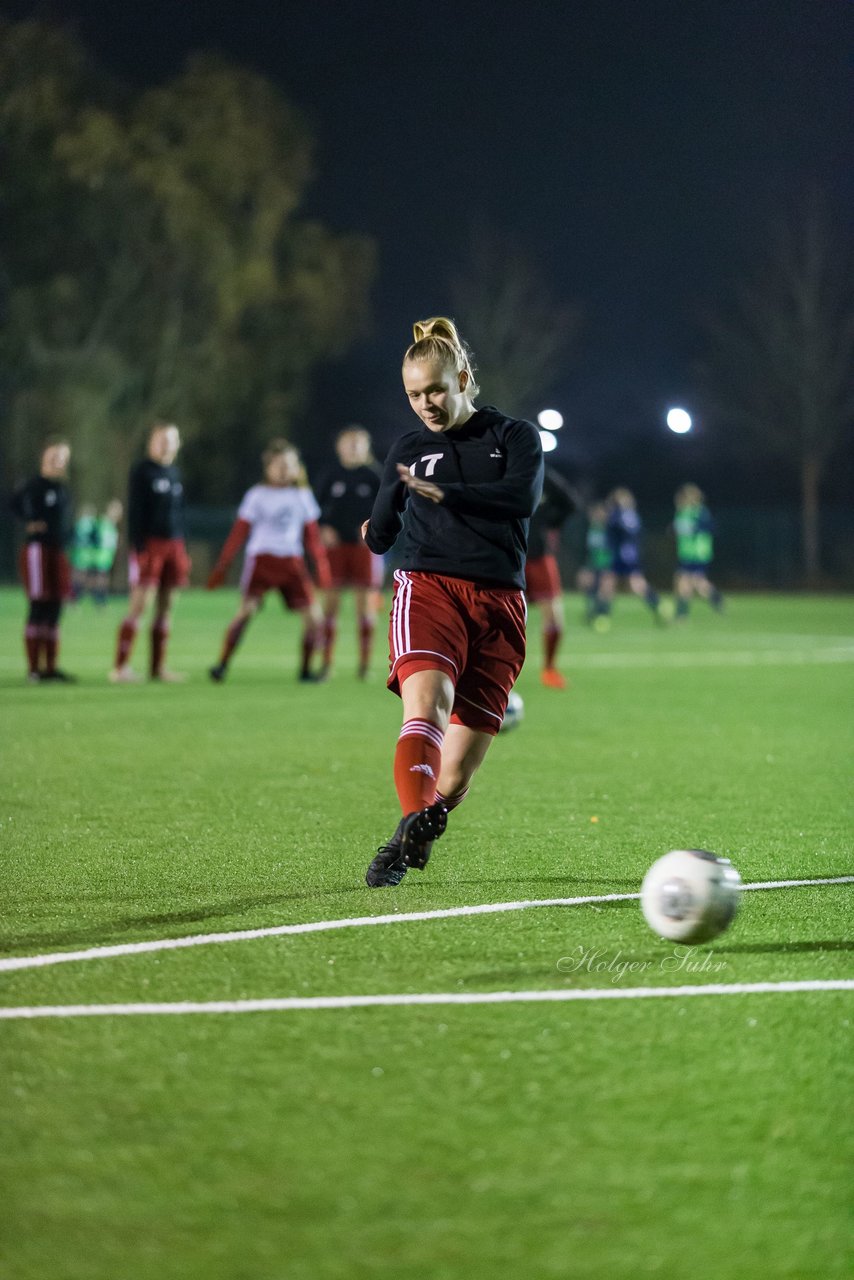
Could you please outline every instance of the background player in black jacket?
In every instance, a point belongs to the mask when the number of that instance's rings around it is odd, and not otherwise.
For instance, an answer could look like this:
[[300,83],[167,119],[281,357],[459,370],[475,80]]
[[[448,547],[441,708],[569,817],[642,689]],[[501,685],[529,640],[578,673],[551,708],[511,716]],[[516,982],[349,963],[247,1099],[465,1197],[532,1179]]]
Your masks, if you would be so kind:
[[554,664],[564,628],[562,588],[556,555],[562,525],[576,508],[576,501],[571,488],[560,474],[552,468],[546,467],[544,473],[543,495],[540,503],[533,515],[530,524],[526,570],[527,595],[528,603],[540,606],[543,637],[543,666],[541,680],[548,688],[564,689],[566,680]]
[[444,832],[448,810],[460,803],[502,722],[510,691],[525,658],[524,569],[529,519],[541,496],[543,464],[539,433],[531,423],[509,418],[492,407],[475,408],[476,385],[469,355],[451,320],[436,318],[414,325],[415,340],[403,358],[405,394],[422,425],[398,439],[387,457],[381,488],[362,536],[375,554],[387,552],[403,529],[402,568],[397,571],[390,629],[391,669],[388,684],[403,700],[403,725],[395,751],[394,778],[403,815],[396,832],[369,866],[365,879],[370,887],[398,884],[409,866],[424,867],[434,840]]
[[11,506],[16,516],[23,521],[26,541],[21,553],[20,571],[29,602],[29,609],[24,635],[29,680],[34,683],[46,680],[70,682],[74,679],[57,667],[60,637],[60,618],[63,602],[71,596],[71,569],[64,550],[72,536],[73,521],[71,497],[65,481],[71,456],[70,446],[65,440],[53,440],[46,444],[41,452],[39,474],[15,492]]
[[358,678],[367,676],[376,621],[376,594],[382,584],[383,562],[368,549],[361,537],[361,526],[369,515],[380,486],[380,472],[373,459],[370,434],[362,427],[354,424],[340,432],[336,440],[337,464],[324,477],[317,491],[317,497],[321,507],[320,533],[327,551],[333,586],[327,591],[324,607],[324,632],[323,675],[329,674],[333,660],[341,589],[353,588],[355,595],[359,648]]
[[183,487],[179,470],[174,464],[181,442],[176,425],[158,422],[150,429],[146,458],[132,466],[129,479],[128,523],[130,600],[128,613],[119,629],[114,667],[109,677],[113,683],[133,682],[139,678],[130,666],[130,657],[142,615],[153,602],[154,608],[150,636],[150,678],[172,682],[184,678],[164,668],[170,624],[170,615],[175,589],[188,585],[190,562],[184,541]]

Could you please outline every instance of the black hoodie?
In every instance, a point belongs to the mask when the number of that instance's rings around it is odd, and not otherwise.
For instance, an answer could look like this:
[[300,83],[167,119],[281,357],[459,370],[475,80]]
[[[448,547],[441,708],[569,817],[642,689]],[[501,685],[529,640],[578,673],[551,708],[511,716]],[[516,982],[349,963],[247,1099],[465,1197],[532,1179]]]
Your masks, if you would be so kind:
[[[401,568],[417,572],[427,572],[466,579],[490,587],[523,588],[529,519],[539,502],[543,480],[543,460],[538,430],[528,421],[510,419],[491,406],[485,406],[459,427],[439,433],[421,427],[397,439],[386,459],[382,484],[373,507],[366,538],[367,545],[378,555],[388,551],[404,528]],[[415,475],[438,485],[445,495],[439,504],[409,493],[397,474],[397,463],[406,464]]]

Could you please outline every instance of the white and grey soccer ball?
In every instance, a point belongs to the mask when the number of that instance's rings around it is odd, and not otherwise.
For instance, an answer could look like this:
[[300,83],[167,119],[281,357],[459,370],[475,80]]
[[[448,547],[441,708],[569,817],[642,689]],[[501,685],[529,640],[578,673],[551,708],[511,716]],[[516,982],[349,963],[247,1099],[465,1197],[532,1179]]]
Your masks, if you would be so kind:
[[646,873],[641,888],[641,908],[646,921],[655,933],[671,941],[688,944],[706,942],[724,932],[732,922],[738,909],[741,883],[739,873],[728,860],[705,850],[678,850],[669,852],[655,862]]
[[499,730],[499,732],[507,732],[519,726],[524,716],[524,702],[520,695],[515,691],[511,691],[508,697],[507,708]]

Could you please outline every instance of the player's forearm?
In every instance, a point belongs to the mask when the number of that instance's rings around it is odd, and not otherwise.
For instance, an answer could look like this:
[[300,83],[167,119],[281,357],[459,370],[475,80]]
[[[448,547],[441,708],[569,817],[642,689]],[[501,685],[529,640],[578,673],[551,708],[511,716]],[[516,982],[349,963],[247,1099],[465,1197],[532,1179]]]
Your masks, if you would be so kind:
[[225,572],[247,539],[252,525],[246,520],[239,518],[236,519],[221,551],[214,572]]
[[403,522],[401,513],[405,503],[405,491],[395,472],[393,479],[389,478],[383,485],[377,495],[369,520],[364,540],[369,549],[376,554],[383,555],[392,547],[402,528]]
[[533,514],[540,497],[542,482],[542,464],[535,469],[528,469],[519,473],[510,473],[498,481],[472,484],[458,483],[442,484],[443,502],[447,508],[456,512],[488,519],[501,520],[527,518]]

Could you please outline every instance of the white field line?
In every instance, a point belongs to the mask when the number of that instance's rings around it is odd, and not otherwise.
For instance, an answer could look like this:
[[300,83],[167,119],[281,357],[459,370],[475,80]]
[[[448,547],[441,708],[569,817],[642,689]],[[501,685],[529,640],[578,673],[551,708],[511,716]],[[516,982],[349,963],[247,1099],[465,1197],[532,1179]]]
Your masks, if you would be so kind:
[[359,995],[253,999],[230,1001],[107,1004],[89,1005],[0,1007],[0,1020],[123,1016],[217,1014],[345,1009],[376,1006],[471,1005],[525,1003],[553,1003],[594,1001],[839,991],[854,990],[854,979],[840,979],[722,984],[697,984],[688,986],[590,989],[552,989],[528,991]]
[[[417,912],[401,912],[370,916],[311,922],[242,930],[92,947],[82,950],[0,959],[0,972],[29,969],[76,961],[86,961],[199,946],[256,940],[262,938],[320,932],[350,928],[365,927],[511,912],[534,908],[591,905],[640,899],[640,893],[623,893],[471,905]],[[854,875],[829,878],[786,880],[762,882],[742,885],[742,890],[768,890],[854,883]]]
[[571,671],[575,669],[664,668],[783,666],[792,665],[823,664],[854,662],[854,645],[812,649],[788,650],[784,649],[693,652],[657,652],[594,653],[573,655],[564,659],[564,669]]

